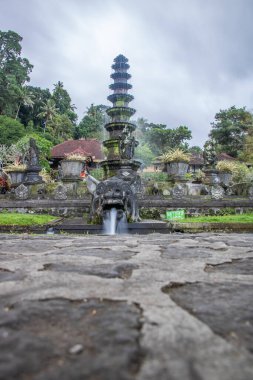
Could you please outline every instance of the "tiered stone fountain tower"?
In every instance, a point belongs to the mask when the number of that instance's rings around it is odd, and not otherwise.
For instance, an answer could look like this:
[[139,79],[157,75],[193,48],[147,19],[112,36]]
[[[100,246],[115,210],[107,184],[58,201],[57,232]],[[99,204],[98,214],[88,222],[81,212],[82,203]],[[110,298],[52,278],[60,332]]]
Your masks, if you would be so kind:
[[122,55],[118,55],[114,60],[112,67],[114,71],[111,75],[111,78],[115,81],[108,87],[114,92],[108,96],[108,100],[114,105],[107,110],[107,115],[111,118],[110,122],[105,125],[105,129],[109,132],[109,139],[103,142],[108,152],[107,159],[100,164],[104,168],[105,177],[108,178],[116,174],[119,169],[130,169],[136,171],[140,166],[140,162],[133,159],[135,148],[138,144],[133,135],[135,129],[135,125],[129,121],[130,117],[135,113],[135,109],[128,107],[129,103],[135,98],[127,92],[133,87],[128,81],[132,76],[127,72],[129,68],[128,59]]
[[104,145],[107,149],[107,159],[100,164],[104,170],[105,179],[99,183],[90,176],[87,178],[95,184],[95,189],[90,190],[93,194],[90,213],[91,220],[97,220],[97,218],[104,220],[111,220],[111,210],[116,216],[115,227],[117,232],[117,227],[123,219],[130,221],[140,221],[137,200],[137,194],[141,189],[141,177],[137,174],[137,170],[142,163],[133,159],[135,147],[139,144],[133,135],[136,126],[128,120],[136,112],[127,105],[133,100],[133,96],[127,93],[133,86],[127,82],[132,76],[127,72],[129,68],[128,59],[121,54],[115,58],[112,67],[114,71],[110,76],[115,81],[109,87],[114,93],[108,96],[108,100],[114,105],[106,111],[112,120],[104,126],[109,133],[109,139],[104,141]]

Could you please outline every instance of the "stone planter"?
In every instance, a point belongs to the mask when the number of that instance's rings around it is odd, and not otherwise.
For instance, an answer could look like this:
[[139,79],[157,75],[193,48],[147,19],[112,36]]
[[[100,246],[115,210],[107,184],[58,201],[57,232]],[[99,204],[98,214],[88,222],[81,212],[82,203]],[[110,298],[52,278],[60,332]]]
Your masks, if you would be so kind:
[[214,169],[206,169],[202,171],[204,171],[205,177],[203,181],[203,182],[205,185],[209,185],[211,186],[216,185],[220,183],[220,179],[218,170]]
[[232,176],[232,174],[228,172],[219,172],[219,174],[220,184],[224,186],[228,186],[231,180]]
[[11,183],[11,187],[14,188],[18,186],[22,183],[24,182],[25,177],[26,173],[25,171],[15,170],[16,171],[11,171],[7,172],[10,178]]
[[65,160],[61,161],[61,169],[62,179],[65,180],[81,180],[80,175],[84,165],[83,161],[71,160]]
[[189,165],[185,162],[171,162],[166,164],[167,172],[167,173],[175,179],[180,180],[184,180],[184,177],[188,170]]

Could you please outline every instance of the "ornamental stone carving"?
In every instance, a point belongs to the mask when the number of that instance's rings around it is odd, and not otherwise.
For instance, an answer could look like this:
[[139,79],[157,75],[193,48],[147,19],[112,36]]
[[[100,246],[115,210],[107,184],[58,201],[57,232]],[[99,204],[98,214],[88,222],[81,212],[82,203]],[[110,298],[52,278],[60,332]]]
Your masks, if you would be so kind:
[[220,185],[216,185],[211,187],[211,198],[217,200],[222,199],[224,198],[224,194],[225,192],[223,188]]
[[59,184],[55,190],[53,194],[53,198],[56,200],[66,200],[67,198],[67,189],[64,185],[60,184]]
[[23,184],[21,184],[14,190],[15,198],[19,200],[24,200],[28,199],[29,193],[28,187],[27,187]]

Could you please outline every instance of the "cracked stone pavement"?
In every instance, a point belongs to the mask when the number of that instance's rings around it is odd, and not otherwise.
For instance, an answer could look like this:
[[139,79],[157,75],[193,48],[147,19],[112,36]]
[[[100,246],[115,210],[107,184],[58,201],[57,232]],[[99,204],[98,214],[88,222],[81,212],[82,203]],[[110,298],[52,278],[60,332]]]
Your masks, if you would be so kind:
[[0,379],[39,380],[45,379],[138,380],[177,380],[197,379],[248,380],[253,378],[253,234],[218,234],[203,233],[198,235],[188,234],[167,234],[101,236],[89,235],[85,236],[59,235],[0,235]]

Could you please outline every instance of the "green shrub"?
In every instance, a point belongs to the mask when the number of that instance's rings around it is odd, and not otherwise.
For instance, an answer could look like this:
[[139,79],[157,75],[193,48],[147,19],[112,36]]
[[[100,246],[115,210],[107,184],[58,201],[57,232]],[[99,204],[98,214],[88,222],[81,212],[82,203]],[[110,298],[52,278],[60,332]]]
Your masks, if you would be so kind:
[[97,168],[95,169],[91,169],[90,171],[90,175],[94,177],[95,179],[99,180],[103,180],[104,178],[104,172],[102,168]]
[[190,160],[191,155],[190,154],[185,152],[181,149],[177,149],[171,150],[161,156],[161,161],[165,163],[176,162],[187,162],[187,164]]
[[143,172],[142,174],[141,172],[141,178],[145,180],[150,180],[154,182],[167,182],[168,180],[168,175],[166,173],[160,172],[150,172],[152,173],[147,172]]

